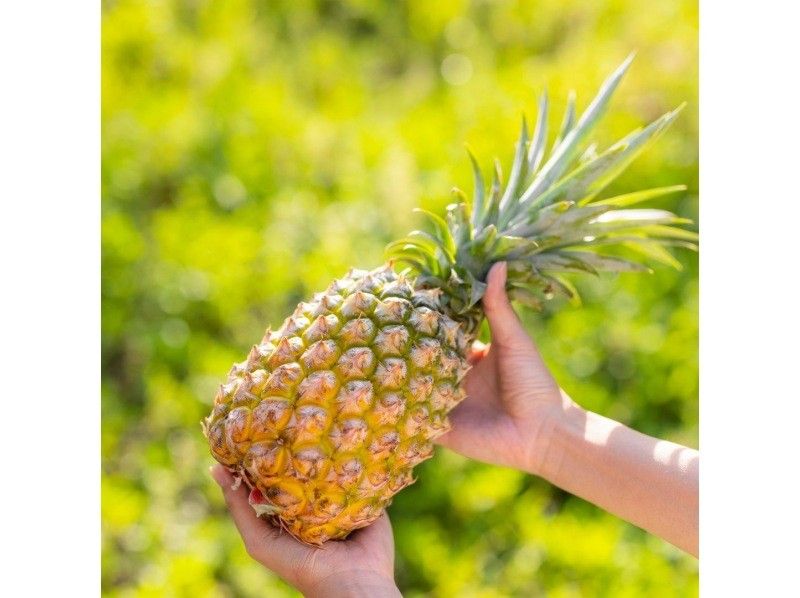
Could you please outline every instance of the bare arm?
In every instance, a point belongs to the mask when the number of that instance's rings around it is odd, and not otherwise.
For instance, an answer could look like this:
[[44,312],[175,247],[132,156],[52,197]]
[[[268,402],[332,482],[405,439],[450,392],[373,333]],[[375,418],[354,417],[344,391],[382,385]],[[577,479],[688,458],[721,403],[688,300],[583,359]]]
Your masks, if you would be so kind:
[[554,484],[666,540],[694,556],[698,556],[698,497],[699,453],[695,450],[642,434],[608,418],[582,409],[570,401],[559,423],[551,427],[542,441],[543,454],[530,469]]
[[505,266],[499,263],[491,271],[484,305],[492,332],[492,343],[488,346],[476,345],[471,356],[473,367],[465,381],[468,397],[452,414],[453,429],[439,440],[442,444],[472,458],[526,470],[662,538],[695,556],[698,552],[698,484],[699,454],[695,450],[644,435],[606,417],[584,410],[561,391],[543,361],[535,345],[519,322],[505,294]]

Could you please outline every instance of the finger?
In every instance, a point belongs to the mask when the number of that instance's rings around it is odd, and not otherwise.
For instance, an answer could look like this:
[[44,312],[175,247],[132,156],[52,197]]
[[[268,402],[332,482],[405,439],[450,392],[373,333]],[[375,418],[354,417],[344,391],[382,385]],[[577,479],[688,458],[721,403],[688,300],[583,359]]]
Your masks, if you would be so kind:
[[245,545],[248,554],[285,579],[291,579],[297,563],[301,562],[308,552],[314,549],[304,545],[268,522],[257,517],[248,500],[248,487],[243,484],[234,490],[233,486],[235,481],[233,476],[223,465],[217,464],[211,468],[211,475],[221,488],[228,508]]
[[475,404],[468,398],[455,407],[448,415],[450,426],[449,430],[445,433],[432,439],[433,443],[461,453],[465,444],[469,444],[476,433],[475,427],[475,422],[486,421],[488,414],[486,410]]
[[488,285],[483,297],[483,307],[489,323],[493,342],[504,347],[514,347],[527,342],[528,338],[509,300],[505,287],[507,276],[507,264],[503,262],[498,262],[491,267],[487,279]]
[[489,346],[479,341],[475,341],[468,351],[467,360],[470,365],[475,365],[481,361],[485,357],[489,350]]
[[507,372],[516,369],[516,365],[511,363],[507,355],[503,353],[503,349],[510,349],[514,354],[525,355],[530,361],[531,365],[538,369],[547,369],[542,357],[533,339],[527,333],[512,306],[505,289],[507,277],[507,265],[504,261],[494,264],[487,277],[488,285],[483,299],[484,309],[491,329],[492,343],[497,355],[504,355],[499,360],[499,367]]
[[372,552],[379,548],[383,551],[389,550],[393,554],[393,535],[390,521],[385,509],[376,520],[366,527],[356,531],[351,538],[351,541],[368,549]]

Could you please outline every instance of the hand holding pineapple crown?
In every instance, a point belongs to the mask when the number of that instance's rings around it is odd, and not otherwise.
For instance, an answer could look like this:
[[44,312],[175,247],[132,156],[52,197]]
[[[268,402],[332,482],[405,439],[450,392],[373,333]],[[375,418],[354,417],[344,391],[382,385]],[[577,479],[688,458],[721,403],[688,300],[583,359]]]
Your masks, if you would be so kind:
[[[554,145],[546,152],[548,98],[543,94],[532,137],[524,120],[506,186],[496,165],[489,190],[472,155],[475,182],[472,200],[456,190],[461,202],[449,205],[445,219],[428,212],[434,232],[415,231],[387,247],[392,263],[371,272],[353,270],[297,308],[277,331],[269,331],[243,362],[234,366],[216,396],[213,411],[203,424],[214,457],[250,489],[250,506],[300,540],[313,545],[342,538],[377,519],[396,492],[413,482],[412,468],[433,454],[432,440],[449,431],[448,413],[466,397],[463,379],[469,367],[469,351],[485,313],[483,300],[488,272],[494,263],[507,262],[506,290],[511,298],[535,308],[558,293],[573,300],[578,295],[563,274],[648,270],[640,263],[604,252],[620,248],[638,256],[680,266],[664,246],[673,245],[695,248],[696,234],[674,225],[690,222],[664,210],[627,208],[637,203],[684,189],[680,186],[642,190],[605,199],[595,198],[654,139],[674,120],[680,109],[669,112],[644,128],[631,133],[600,154],[581,150],[629,65],[630,57],[609,77],[581,117],[576,120],[574,95],[570,100]],[[395,264],[407,267],[398,273]]]

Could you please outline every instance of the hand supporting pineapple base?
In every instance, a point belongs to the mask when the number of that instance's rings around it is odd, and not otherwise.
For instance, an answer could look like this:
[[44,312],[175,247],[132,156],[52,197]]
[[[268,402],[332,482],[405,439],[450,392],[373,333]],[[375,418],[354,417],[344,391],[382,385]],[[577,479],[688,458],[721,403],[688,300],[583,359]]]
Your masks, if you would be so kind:
[[605,199],[596,199],[601,190],[619,174],[639,152],[675,119],[678,109],[627,136],[599,154],[581,149],[630,63],[630,58],[609,78],[577,122],[573,96],[546,161],[547,98],[543,95],[534,134],[530,138],[525,120],[506,185],[497,166],[488,190],[473,158],[475,185],[472,200],[456,189],[457,202],[448,207],[445,219],[429,213],[433,232],[416,231],[388,246],[391,263],[371,272],[355,270],[298,307],[276,332],[269,331],[243,362],[234,366],[215,398],[215,407],[203,425],[213,456],[249,487],[252,506],[300,540],[314,545],[343,537],[375,520],[397,492],[413,481],[413,467],[433,454],[432,440],[449,430],[447,415],[465,396],[462,381],[469,367],[468,350],[484,317],[487,274],[494,263],[507,262],[506,290],[511,298],[537,309],[554,295],[577,298],[567,273],[646,271],[646,266],[613,253],[620,251],[680,266],[664,245],[695,247],[696,234],[673,225],[690,222],[664,210],[625,209],[631,205],[684,188],[679,186],[638,191]]

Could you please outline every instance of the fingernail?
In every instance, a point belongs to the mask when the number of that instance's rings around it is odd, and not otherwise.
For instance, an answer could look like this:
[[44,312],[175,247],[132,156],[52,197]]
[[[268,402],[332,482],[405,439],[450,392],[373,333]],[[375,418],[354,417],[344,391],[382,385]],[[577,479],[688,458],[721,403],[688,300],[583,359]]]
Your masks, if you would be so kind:
[[497,262],[493,267],[494,273],[493,271],[493,276],[502,280],[505,280],[506,276],[507,268],[507,262],[503,261],[504,262]]

